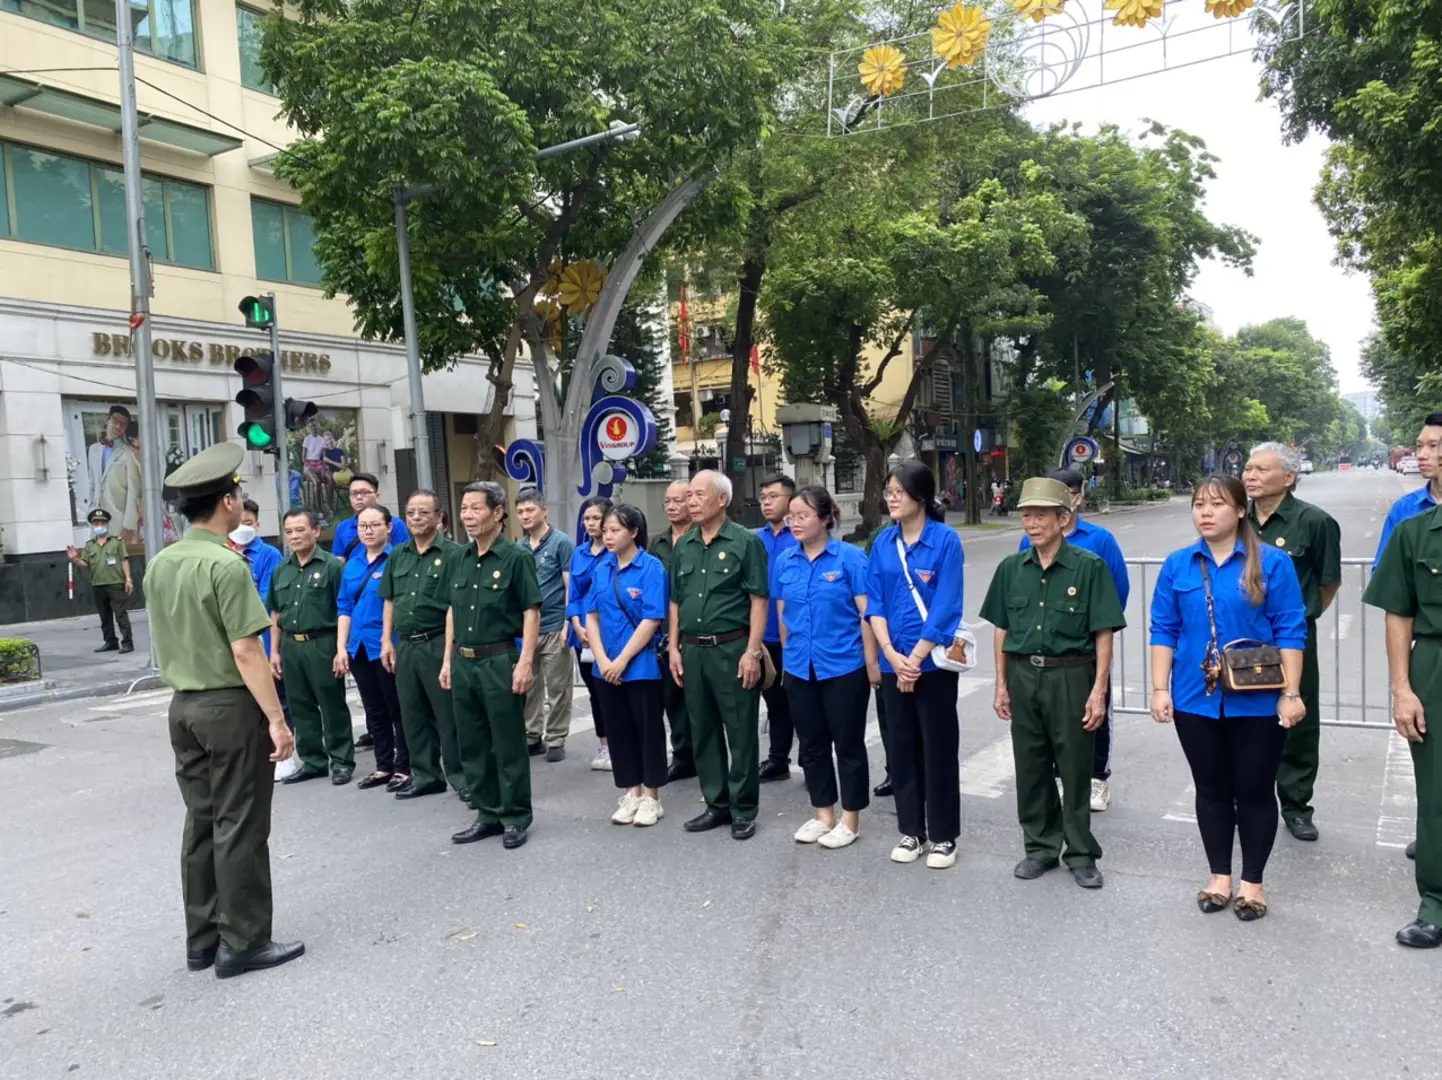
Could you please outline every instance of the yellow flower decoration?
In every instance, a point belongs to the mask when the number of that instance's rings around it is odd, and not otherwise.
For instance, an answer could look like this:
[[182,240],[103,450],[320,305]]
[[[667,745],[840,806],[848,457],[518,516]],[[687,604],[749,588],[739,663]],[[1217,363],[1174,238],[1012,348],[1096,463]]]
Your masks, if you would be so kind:
[[582,312],[593,307],[599,298],[606,276],[596,260],[584,260],[567,267],[561,276],[558,293],[560,303],[573,314]]
[[1039,23],[1049,16],[1062,14],[1066,0],[1010,0],[1011,4],[1019,17],[1029,18],[1034,22]]
[[1228,18],[1235,18],[1254,6],[1254,0],[1206,0],[1205,7],[1206,12],[1213,14],[1217,19]]
[[548,268],[546,281],[539,290],[540,295],[553,298],[559,290],[561,277],[564,269],[563,265],[559,259],[553,259]]
[[981,56],[986,44],[991,25],[982,6],[968,7],[961,1],[940,15],[937,26],[931,29],[934,53],[947,61],[948,68],[968,66]]
[[1114,25],[1128,25],[1143,28],[1150,20],[1161,16],[1164,0],[1105,0],[1104,9],[1117,12],[1113,21]]
[[534,305],[535,315],[541,326],[541,332],[554,352],[559,352],[561,346],[562,326],[562,310],[555,301],[548,299],[540,299]]
[[861,81],[867,90],[874,94],[884,97],[896,92],[904,85],[906,70],[906,61],[901,51],[890,45],[881,45],[866,49],[858,68]]

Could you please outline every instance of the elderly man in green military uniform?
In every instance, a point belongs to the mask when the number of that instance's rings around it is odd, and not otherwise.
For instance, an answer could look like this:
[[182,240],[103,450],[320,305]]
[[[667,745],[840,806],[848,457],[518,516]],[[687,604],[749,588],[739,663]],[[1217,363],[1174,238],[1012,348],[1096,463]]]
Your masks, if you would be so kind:
[[[669,725],[672,754],[667,776],[668,783],[697,776],[691,741],[684,689],[677,683],[667,664],[663,664],[663,705]],[[652,537],[648,549],[649,553],[660,559],[669,577],[675,547],[692,527],[688,506],[689,488],[685,480],[670,482],[665,492],[663,508],[669,526],[667,530]]]
[[162,680],[175,691],[169,707],[169,727],[178,783],[187,810],[182,845],[182,885],[187,931],[187,967],[194,972],[213,966],[220,979],[282,964],[303,954],[304,944],[273,942],[271,880],[268,849],[274,763],[289,758],[293,744],[258,634],[270,624],[244,557],[227,545],[227,535],[240,524],[243,508],[239,471],[245,451],[233,443],[218,443],[193,457],[165,479],[179,498],[179,510],[191,525],[183,537],[151,558],[146,581],[153,639]]
[[384,600],[382,664],[394,673],[411,764],[411,781],[395,793],[395,798],[405,800],[445,792],[447,780],[463,799],[467,793],[453,719],[451,693],[441,686],[439,676],[445,657],[445,625],[449,599],[445,560],[457,545],[440,530],[441,506],[434,492],[419,490],[411,494],[406,504],[406,519],[411,538],[391,551],[378,591]]
[[[1065,531],[1071,520],[1071,494],[1065,484],[1047,477],[1026,480],[1017,506],[1032,547],[1004,558],[993,577],[980,616],[993,624],[996,667],[995,712],[1011,723],[1019,815],[1027,856],[1013,869],[1016,877],[1031,881],[1057,866],[1063,857],[1079,886],[1101,888],[1104,880],[1096,863],[1103,853],[1090,828],[1090,798],[1095,733],[1107,716],[1107,695],[1114,631],[1126,626],[1112,574],[1098,556],[1066,542]],[[1062,778],[1060,800],[1053,776]]]
[[507,502],[504,490],[496,483],[477,482],[463,488],[460,517],[471,543],[463,548],[457,544],[447,557],[448,608],[445,625],[445,653],[439,683],[451,690],[457,734],[470,800],[477,814],[474,824],[451,837],[453,843],[464,844],[503,834],[503,846],[510,850],[525,844],[533,820],[530,769],[524,714],[525,697],[533,682],[542,600],[535,564],[528,547],[511,542],[502,532]]
[[[89,575],[95,604],[100,620],[104,644],[94,652],[116,651],[127,654],[134,650],[132,632],[127,605],[134,588],[126,546],[122,537],[110,533],[111,516],[105,509],[95,508],[88,516],[93,535],[79,552],[74,546],[67,547],[67,556],[74,566]],[[117,644],[115,622],[119,624],[120,640]]]
[[1307,637],[1300,690],[1306,714],[1302,721],[1289,730],[1277,779],[1282,820],[1293,837],[1304,842],[1319,839],[1311,802],[1319,766],[1320,718],[1320,675],[1317,621],[1333,600],[1341,583],[1341,547],[1339,523],[1321,508],[1296,498],[1293,492],[1302,466],[1298,452],[1282,443],[1268,442],[1253,447],[1242,476],[1250,502],[1249,519],[1261,542],[1283,550],[1290,556],[1303,592],[1306,607]]
[[688,509],[695,525],[675,546],[670,570],[669,663],[674,680],[684,688],[698,773],[708,809],[682,826],[687,832],[702,832],[730,823],[732,837],[746,840],[755,834],[759,795],[758,731],[768,593],[767,558],[759,537],[728,519],[726,509],[732,497],[732,485],[725,475],[708,470],[697,473],[688,485]]
[[273,615],[271,664],[276,679],[284,678],[301,768],[281,782],[289,785],[325,776],[328,768],[333,785],[349,784],[354,772],[354,735],[345,690],[344,668],[336,657],[337,599],[345,562],[320,548],[318,519],[309,509],[291,509],[281,523],[291,554],[274,570],[266,604]]

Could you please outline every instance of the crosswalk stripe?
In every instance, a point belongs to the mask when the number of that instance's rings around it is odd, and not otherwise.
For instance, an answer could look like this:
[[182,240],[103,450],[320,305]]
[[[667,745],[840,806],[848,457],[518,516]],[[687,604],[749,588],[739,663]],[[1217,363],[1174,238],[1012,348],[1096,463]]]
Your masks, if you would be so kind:
[[130,695],[101,706],[90,706],[88,711],[109,713],[119,710],[137,710],[168,702],[173,692],[168,687],[159,690]]
[[961,791],[965,795],[982,798],[995,799],[1004,795],[1015,774],[1015,765],[1009,733],[1002,738],[968,757],[961,765]]
[[1376,834],[1376,846],[1404,849],[1414,836],[1416,817],[1416,795],[1415,774],[1408,742],[1394,730],[1389,735],[1384,771],[1382,796]]

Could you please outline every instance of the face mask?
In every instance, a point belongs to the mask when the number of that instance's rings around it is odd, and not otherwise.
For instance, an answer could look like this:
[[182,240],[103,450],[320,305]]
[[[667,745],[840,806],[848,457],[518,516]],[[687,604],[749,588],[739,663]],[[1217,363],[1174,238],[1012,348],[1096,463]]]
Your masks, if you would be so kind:
[[108,535],[108,527],[104,525],[94,525],[93,529],[94,535],[102,537]]
[[229,539],[239,547],[247,547],[258,535],[256,527],[242,524],[229,533]]

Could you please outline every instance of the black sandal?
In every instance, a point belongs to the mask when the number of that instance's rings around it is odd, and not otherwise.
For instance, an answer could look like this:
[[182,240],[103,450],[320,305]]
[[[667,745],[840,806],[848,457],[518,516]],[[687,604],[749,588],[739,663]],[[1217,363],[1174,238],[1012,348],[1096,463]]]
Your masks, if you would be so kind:
[[1232,900],[1231,896],[1203,890],[1197,894],[1197,905],[1200,911],[1205,914],[1212,914],[1225,910]]
[[1238,896],[1234,908],[1234,913],[1240,921],[1249,922],[1258,920],[1266,916],[1268,909],[1266,901],[1251,899],[1243,896]]
[[370,774],[358,783],[357,787],[361,789],[367,789],[376,787],[387,784],[393,777],[392,773],[377,771]]
[[387,785],[387,792],[394,792],[405,786],[411,782],[411,778],[410,774],[398,772],[393,774]]

